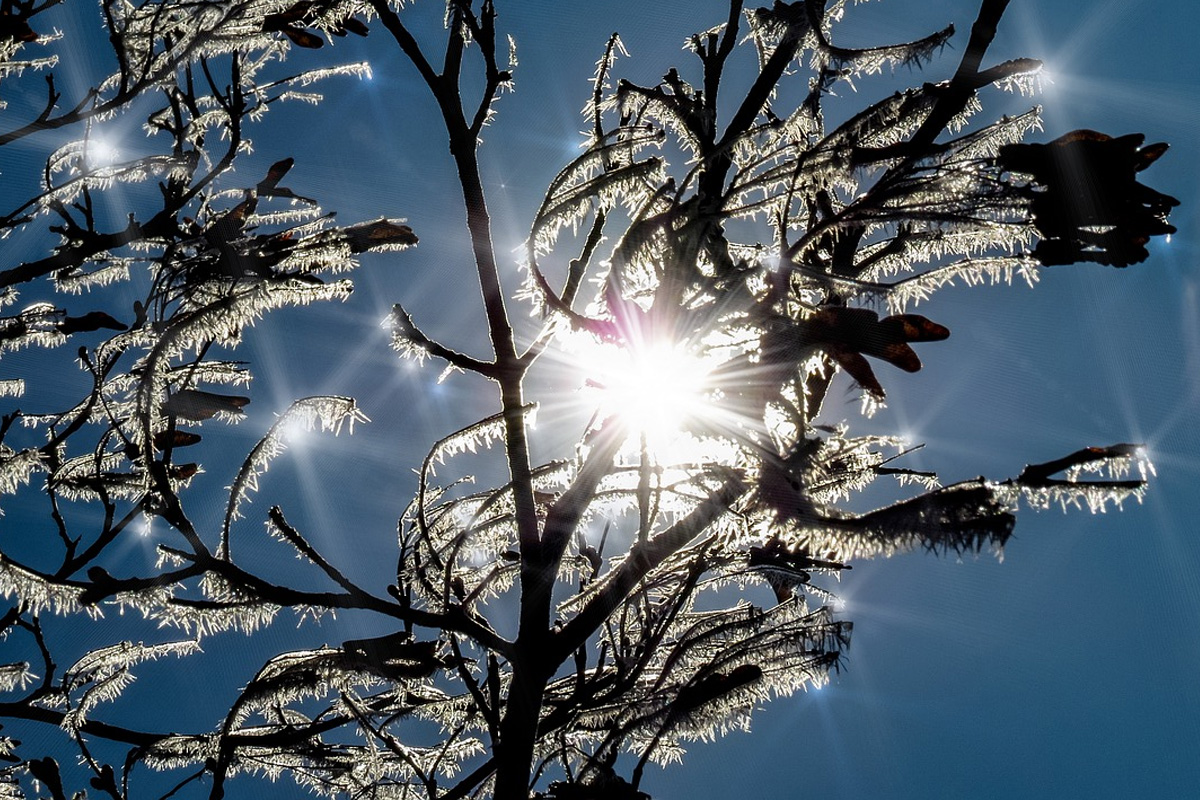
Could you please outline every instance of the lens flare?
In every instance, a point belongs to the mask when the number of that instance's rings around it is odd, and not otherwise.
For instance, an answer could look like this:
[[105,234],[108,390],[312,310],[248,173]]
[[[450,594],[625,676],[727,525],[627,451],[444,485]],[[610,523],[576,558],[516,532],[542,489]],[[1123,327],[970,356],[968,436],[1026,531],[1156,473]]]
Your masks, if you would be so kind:
[[121,155],[120,151],[115,143],[103,137],[92,135],[87,142],[84,159],[88,168],[96,169],[110,167],[116,164]]
[[648,342],[627,346],[593,341],[581,343],[574,353],[580,370],[584,372],[584,382],[602,417],[618,416],[639,439],[644,437],[650,447],[663,457],[663,451],[684,434],[689,422],[704,414],[706,403],[706,385],[710,364],[681,347],[665,342]]

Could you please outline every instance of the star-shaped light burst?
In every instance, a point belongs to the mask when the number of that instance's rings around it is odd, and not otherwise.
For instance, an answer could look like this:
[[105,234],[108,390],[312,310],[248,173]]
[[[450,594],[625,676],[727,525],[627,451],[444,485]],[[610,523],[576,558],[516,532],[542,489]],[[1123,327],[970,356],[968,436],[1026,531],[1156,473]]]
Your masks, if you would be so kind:
[[643,442],[660,463],[686,458],[687,443],[693,440],[691,433],[711,412],[711,392],[710,373],[715,363],[682,344],[652,337],[638,337],[638,341],[615,343],[586,334],[575,338],[568,350],[582,374],[584,394],[589,405],[595,405],[597,419],[617,418],[625,425],[633,442]]
[[597,369],[596,386],[602,390],[602,402],[613,413],[620,415],[632,429],[649,434],[662,433],[679,430],[688,418],[701,411],[707,369],[701,360],[681,348],[662,342],[649,342],[635,348],[602,347],[604,353],[594,365]]

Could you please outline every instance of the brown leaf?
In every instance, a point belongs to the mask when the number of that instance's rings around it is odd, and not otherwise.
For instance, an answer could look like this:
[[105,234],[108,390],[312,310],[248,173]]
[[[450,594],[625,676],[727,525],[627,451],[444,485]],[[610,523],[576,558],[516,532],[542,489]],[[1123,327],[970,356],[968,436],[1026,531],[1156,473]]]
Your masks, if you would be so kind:
[[347,31],[363,37],[367,37],[369,30],[367,24],[355,17],[351,16],[342,21],[339,28],[343,34]]
[[195,463],[186,463],[172,466],[170,470],[170,476],[175,479],[180,480],[185,480],[191,478],[199,472],[199,465]]
[[1139,150],[1137,154],[1137,161],[1135,167],[1137,171],[1143,170],[1160,158],[1166,152],[1169,146],[1166,142],[1158,142],[1144,147]]
[[946,327],[934,322],[923,316],[914,314],[903,314],[886,317],[879,321],[879,325],[886,331],[885,336],[894,336],[896,341],[909,342],[924,342],[946,340],[951,333]]
[[418,243],[418,238],[409,226],[401,224],[385,219],[349,227],[342,232],[353,253],[360,253],[379,247],[394,245],[414,245]]
[[763,674],[761,667],[751,664],[744,664],[737,667],[727,674],[718,672],[707,676],[690,685],[683,687],[672,705],[677,712],[688,712],[761,678]]
[[167,413],[186,419],[197,421],[211,418],[219,413],[238,415],[244,414],[243,409],[250,401],[249,397],[224,395],[200,390],[185,389],[176,392],[164,403],[163,410]]
[[869,364],[863,355],[843,345],[835,344],[827,344],[824,348],[828,355],[862,387],[874,396],[881,399],[885,397],[885,393]]
[[56,325],[59,331],[65,335],[69,335],[80,332],[89,332],[98,330],[102,328],[120,331],[126,330],[126,326],[122,323],[103,311],[93,311],[78,317],[66,317]]
[[175,430],[173,431],[161,431],[154,435],[153,440],[154,447],[159,450],[164,450],[169,446],[173,448],[185,447],[197,444],[203,438],[198,434],[193,432],[181,430]]
[[884,397],[884,392],[864,356],[878,358],[908,372],[917,372],[921,367],[921,361],[908,343],[944,340],[949,336],[949,329],[920,315],[912,314],[893,315],[880,320],[877,313],[869,309],[839,306],[828,306],[820,309],[803,322],[806,338],[823,349],[862,386],[878,398]]
[[321,37],[307,30],[289,26],[285,26],[278,30],[288,37],[297,46],[309,49],[319,49],[323,47],[324,41]]
[[257,205],[257,199],[251,195],[214,221],[209,227],[204,230],[204,236],[212,243],[219,244],[231,241],[241,235],[245,227],[247,219],[255,210]]
[[921,362],[915,351],[905,342],[894,342],[871,347],[862,351],[867,355],[881,359],[909,373],[920,371],[922,366]]
[[269,194],[277,186],[280,181],[294,165],[294,158],[288,157],[273,164],[269,169],[267,174],[257,187],[260,194]]
[[265,15],[262,29],[269,32],[276,31],[282,31],[292,23],[301,21],[310,15],[314,4],[311,0],[301,0],[282,12]]
[[1137,174],[1158,159],[1168,148],[1164,142],[1143,147],[1144,135],[1136,133],[1115,138],[1092,130],[1075,130],[1045,144],[1017,144],[1002,146],[996,163],[1003,169],[1032,176],[1029,195],[1033,221],[1042,237],[1033,253],[1044,266],[1088,261],[1120,267],[1145,261],[1149,254],[1146,245],[1152,236],[1170,234],[1176,229],[1166,221],[1171,209],[1179,204],[1178,200],[1139,183]]

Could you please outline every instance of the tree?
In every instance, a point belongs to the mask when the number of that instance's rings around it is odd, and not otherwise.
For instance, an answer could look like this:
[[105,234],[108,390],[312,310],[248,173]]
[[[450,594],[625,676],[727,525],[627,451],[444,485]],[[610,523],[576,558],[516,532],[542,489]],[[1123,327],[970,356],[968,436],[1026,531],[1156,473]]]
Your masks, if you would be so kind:
[[[991,86],[1030,90],[1040,65],[1027,59],[984,65],[1006,1],[984,0],[953,77],[890,95],[839,121],[826,121],[832,89],[892,64],[923,65],[953,36],[951,27],[906,44],[852,50],[834,43],[843,6],[811,0],[747,10],[734,0],[722,24],[688,38],[689,60],[649,87],[617,78],[620,38],[607,40],[587,106],[587,147],[553,179],[529,229],[520,299],[535,308],[541,328],[528,338],[518,333],[501,275],[480,168],[480,140],[518,66],[490,1],[449,0],[440,43],[415,34],[408,7],[323,0],[102,5],[117,70],[77,100],[63,97],[51,70],[53,2],[3,0],[0,54],[21,95],[0,143],[51,142],[38,189],[0,216],[5,232],[50,254],[4,265],[5,305],[23,290],[38,299],[0,320],[2,349],[43,348],[4,390],[53,412],[8,411],[0,425],[0,484],[8,510],[37,508],[35,564],[8,535],[0,559],[0,587],[11,602],[0,627],[29,656],[2,667],[5,718],[59,726],[81,756],[91,788],[117,800],[139,790],[140,766],[175,771],[217,799],[233,774],[286,775],[318,791],[437,797],[641,798],[646,763],[678,760],[685,742],[745,726],[755,705],[826,680],[849,641],[850,623],[835,618],[822,583],[860,559],[914,549],[961,553],[1005,546],[1018,503],[1105,506],[1143,492],[1149,466],[1137,445],[1090,446],[1005,479],[939,485],[936,475],[902,466],[903,442],[824,423],[820,409],[840,371],[860,386],[868,411],[886,398],[875,360],[913,373],[949,329],[908,309],[948,283],[1012,279],[1078,261],[1123,267],[1143,261],[1176,201],[1137,180],[1167,147],[1081,129],[1041,145],[1020,142],[1037,124],[1036,110],[981,125],[970,119]],[[235,466],[204,465],[231,478],[228,500],[215,516],[188,492],[201,467],[189,459],[216,424],[243,416],[250,369],[232,355],[254,320],[280,307],[346,298],[359,255],[417,246],[419,233],[390,216],[343,225],[290,187],[291,156],[246,179],[247,130],[281,100],[308,99],[311,82],[365,71],[361,66],[285,71],[282,56],[321,48],[326,35],[389,36],[439,106],[461,193],[491,355],[484,358],[422,332],[420,314],[396,305],[388,321],[400,354],[487,382],[497,394],[496,412],[440,439],[417,465],[417,489],[395,532],[369,533],[397,562],[393,584],[368,587],[319,550],[278,504],[257,515],[243,509],[261,475],[301,429],[348,429],[365,417],[348,396],[297,399]],[[217,728],[168,733],[104,716],[144,661],[191,654],[221,631],[253,633],[287,609],[319,619],[339,611],[375,617],[387,632],[316,646],[317,632],[251,670]],[[570,448],[541,463],[531,424],[536,398],[549,405],[561,391],[564,359],[584,366],[583,390],[595,413]],[[109,615],[130,608],[152,623],[143,642],[108,640],[65,666],[52,615]],[[57,800],[73,788],[58,758],[3,739],[7,791],[17,797],[31,778]],[[97,133],[111,117],[145,119],[155,150],[124,162],[107,155]],[[249,530],[265,518],[269,535],[313,570],[291,581],[275,580]],[[84,386],[73,396],[39,387],[62,344],[74,345]],[[160,568],[135,572],[120,558],[122,542],[153,526]],[[851,502],[881,476],[919,489],[869,511]],[[741,38],[758,59],[742,90],[730,89]],[[48,92],[37,107],[22,84],[41,72]],[[152,626],[181,629],[174,641]]]

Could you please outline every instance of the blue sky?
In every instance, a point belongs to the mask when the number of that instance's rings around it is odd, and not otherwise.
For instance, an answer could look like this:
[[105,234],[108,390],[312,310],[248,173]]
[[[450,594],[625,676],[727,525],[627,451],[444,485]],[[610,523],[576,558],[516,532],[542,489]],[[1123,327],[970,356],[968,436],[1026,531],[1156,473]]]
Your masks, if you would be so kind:
[[[1091,265],[1045,270],[1041,285],[945,290],[920,309],[952,330],[950,341],[923,349],[924,371],[912,376],[888,373],[889,408],[869,423],[858,417],[856,403],[831,395],[825,416],[876,429],[902,430],[928,446],[916,458],[951,481],[981,474],[999,478],[1086,445],[1146,441],[1159,471],[1144,504],[1105,514],[1023,511],[1004,560],[911,555],[857,565],[838,588],[856,628],[846,672],[822,691],[778,702],[758,715],[753,732],[695,748],[683,767],[646,776],[655,798],[735,796],[750,790],[761,798],[1183,797],[1200,785],[1200,562],[1197,413],[1200,409],[1200,301],[1194,267],[1200,167],[1196,39],[1200,13],[1192,4],[1013,0],[988,61],[1031,55],[1047,63],[1042,141],[1083,126],[1117,135],[1137,131],[1173,146],[1144,180],[1184,202],[1172,217],[1180,231],[1142,264],[1122,271]],[[645,81],[684,61],[682,37],[721,19],[720,2],[600,3],[573,7],[525,1],[500,10],[518,40],[517,94],[503,98],[483,150],[498,238],[520,243],[542,187],[575,148],[587,81],[607,32],[618,29],[631,54],[619,68]],[[363,185],[364,205],[407,216],[424,241],[394,273],[365,272],[368,299],[384,308],[398,296],[412,309],[442,301],[447,287],[469,277],[455,241],[440,241],[435,231],[458,216],[453,197],[424,193],[448,175],[440,143],[423,140],[431,112],[404,65],[392,56],[378,66],[373,83],[351,89],[356,107],[369,113],[351,135],[370,143],[382,126],[408,142],[394,154],[395,179]],[[840,29],[857,45],[916,37],[954,21],[959,33],[942,58],[919,74],[905,71],[861,84],[852,106],[920,80],[941,80],[952,73],[978,6],[971,2],[888,2],[851,6]],[[984,96],[984,119],[1031,103],[992,92]],[[454,336],[471,311],[424,315],[429,324]],[[330,190],[358,152],[327,150]],[[445,404],[416,399],[431,429],[446,429]],[[313,134],[318,138],[344,135],[343,120],[330,114]]]
[[[752,792],[759,798],[1184,797],[1200,784],[1200,508],[1200,291],[1195,270],[1200,187],[1200,72],[1196,57],[1200,10],[1195,4],[1013,0],[988,61],[1031,55],[1047,63],[1042,141],[1080,127],[1171,142],[1172,149],[1146,173],[1145,182],[1182,200],[1171,243],[1155,242],[1149,262],[1123,270],[1087,265],[1046,269],[1041,285],[945,290],[920,309],[952,330],[951,340],[921,350],[926,369],[913,376],[886,373],[890,407],[868,422],[859,418],[856,403],[832,393],[825,416],[863,430],[900,430],[927,445],[913,465],[937,469],[947,481],[983,474],[1000,478],[1087,445],[1145,441],[1159,472],[1144,503],[1104,514],[1023,511],[1004,560],[909,555],[858,564],[838,588],[856,628],[846,671],[825,689],[775,703],[757,715],[753,733],[695,747],[683,767],[649,772],[645,787],[655,798],[720,797]],[[365,262],[353,300],[321,316],[320,330],[295,330],[300,313],[285,312],[257,328],[245,353],[257,373],[253,412],[229,441],[252,437],[289,398],[318,391],[355,394],[374,422],[353,436],[296,448],[265,480],[257,510],[276,492],[291,493],[333,557],[385,582],[389,563],[354,537],[358,531],[388,532],[409,491],[408,466],[434,439],[489,411],[490,391],[465,379],[435,386],[436,370],[418,373],[398,365],[378,324],[393,302],[403,302],[430,332],[470,347],[478,314],[456,189],[432,104],[380,29],[364,42],[339,40],[334,52],[375,61],[373,80],[329,86],[326,110],[280,109],[255,135],[257,160],[297,157],[291,188],[320,198],[345,221],[404,215],[423,241],[415,251]],[[604,2],[574,5],[533,0],[498,0],[502,26],[518,39],[517,93],[503,98],[482,150],[499,252],[520,244],[547,181],[576,151],[588,79],[609,31],[619,30],[632,58],[620,61],[621,74],[645,82],[684,62],[683,38],[724,18],[717,1]],[[977,9],[975,2],[882,0],[849,8],[842,29],[854,45],[913,38],[955,22],[954,46],[926,70],[864,82],[848,103],[856,106],[913,83],[951,75]],[[984,96],[985,120],[1030,103],[993,92]],[[266,633],[263,648],[282,647],[296,635],[285,622]],[[223,473],[210,480],[215,494],[230,478]],[[505,269],[510,288],[517,282],[515,262]]]
[[[1040,286],[945,290],[921,309],[953,330],[950,341],[921,351],[926,369],[915,376],[887,375],[890,408],[868,424],[859,420],[856,404],[831,395],[826,417],[906,432],[928,445],[918,458],[950,480],[984,474],[1000,478],[1085,445],[1144,440],[1150,447],[1159,472],[1145,503],[1096,517],[1081,511],[1023,512],[1004,561],[910,555],[857,566],[839,587],[856,630],[846,672],[827,688],[772,705],[757,717],[753,733],[694,748],[684,767],[647,775],[654,797],[725,796],[856,798],[1185,796],[1200,784],[1200,538],[1196,533],[1200,447],[1195,422],[1200,406],[1200,301],[1194,269],[1200,164],[1196,48],[1200,11],[1190,4],[1013,0],[988,60],[1031,55],[1047,62],[1043,141],[1082,126],[1117,135],[1137,131],[1173,146],[1144,180],[1184,201],[1172,219],[1181,230],[1146,263],[1121,271],[1091,265],[1047,270]],[[687,57],[679,48],[685,35],[722,19],[720,2],[561,4],[525,2],[500,8],[518,41],[517,94],[503,98],[483,149],[498,237],[519,244],[543,186],[575,148],[588,77],[608,31],[618,29],[631,55],[619,67],[634,79],[652,79]],[[459,246],[431,235],[444,218],[458,219],[453,198],[422,194],[449,170],[435,143],[415,142],[395,153],[399,186],[383,180],[363,189],[375,203],[394,203],[424,239],[397,276],[369,277],[396,288],[370,288],[368,302],[390,303],[397,294],[412,308],[442,299],[451,265],[441,254]],[[954,21],[959,33],[942,58],[919,75],[906,70],[862,85],[853,105],[921,80],[941,80],[952,72],[977,8],[972,2],[904,3],[890,0],[850,7],[841,29],[857,45],[918,36]],[[350,90],[374,117],[362,122],[366,142],[393,119],[398,137],[421,136],[432,108],[412,92],[412,72],[392,57],[378,67],[373,84]],[[984,97],[984,119],[1029,103],[994,92]],[[429,323],[452,332],[470,312]],[[330,115],[317,136],[335,136],[342,122]],[[431,402],[428,417],[436,429],[443,406]]]

